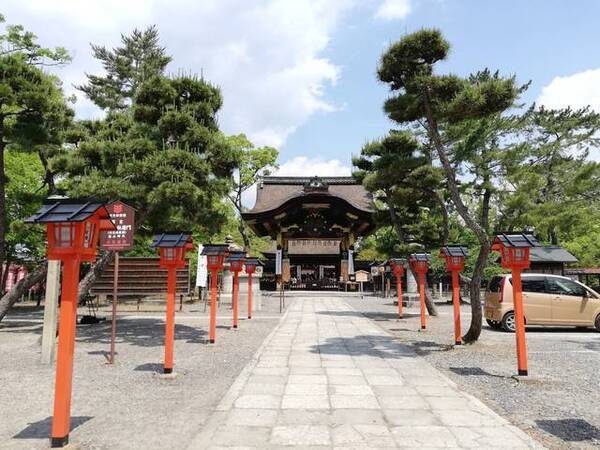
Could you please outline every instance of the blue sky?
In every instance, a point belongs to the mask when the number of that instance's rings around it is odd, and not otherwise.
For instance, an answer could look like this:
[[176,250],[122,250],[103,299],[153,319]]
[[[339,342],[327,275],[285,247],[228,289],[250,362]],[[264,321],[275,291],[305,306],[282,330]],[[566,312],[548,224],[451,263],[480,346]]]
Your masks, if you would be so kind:
[[358,153],[365,142],[383,135],[394,125],[386,119],[381,108],[388,90],[376,80],[376,66],[381,53],[404,34],[425,27],[440,28],[452,46],[450,58],[439,70],[465,74],[486,67],[517,76],[519,81],[533,83],[522,99],[527,102],[539,101],[549,106],[590,105],[600,112],[600,0],[554,0],[245,0],[87,0],[4,0],[0,10],[10,23],[21,23],[36,33],[44,45],[63,45],[75,56],[70,65],[56,70],[63,80],[65,92],[79,97],[75,106],[78,117],[97,117],[103,114],[72,87],[85,80],[85,73],[101,73],[101,67],[90,55],[89,42],[111,46],[118,44],[120,33],[128,33],[135,27],[158,24],[162,43],[173,57],[169,72],[203,73],[206,78],[221,87],[225,105],[219,116],[222,129],[229,134],[244,132],[258,145],[275,145],[280,148],[281,175],[341,175],[350,173],[350,155]]
[[531,87],[522,97],[525,102],[534,102],[555,77],[570,75],[587,70],[600,68],[600,29],[597,22],[600,17],[600,1],[520,1],[430,0],[413,3],[412,11],[403,20],[375,21],[362,10],[357,10],[347,18],[333,38],[326,56],[342,67],[341,76],[336,85],[326,90],[326,95],[335,105],[345,105],[340,111],[315,114],[306,124],[290,137],[285,146],[285,154],[289,156],[313,156],[326,155],[346,163],[350,152],[357,153],[364,141],[384,134],[394,125],[383,116],[381,105],[387,94],[387,88],[376,81],[375,69],[379,56],[386,47],[406,33],[425,27],[440,28],[452,45],[449,60],[439,69],[460,74],[466,74],[484,67],[498,69],[504,74],[516,74],[519,81],[524,83],[531,80]]

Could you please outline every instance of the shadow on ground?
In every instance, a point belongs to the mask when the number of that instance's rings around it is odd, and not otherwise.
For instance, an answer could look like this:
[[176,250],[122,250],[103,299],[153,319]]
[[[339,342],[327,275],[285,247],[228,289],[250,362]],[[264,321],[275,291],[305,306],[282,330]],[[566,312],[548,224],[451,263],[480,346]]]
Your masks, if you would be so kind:
[[[17,439],[39,439],[50,438],[51,432],[52,417],[48,417],[40,421],[31,423],[12,438]],[[79,426],[93,418],[92,416],[76,416],[70,418],[70,431],[72,431]]]
[[349,338],[339,337],[327,339],[326,343],[313,346],[310,352],[325,354],[335,354],[355,356],[360,356],[365,355],[370,356],[374,356],[391,359],[396,359],[410,357],[414,357],[415,353],[396,339],[388,336],[364,335],[360,335]]
[[[117,322],[117,345],[121,343],[144,347],[154,347],[164,345],[164,321],[157,319],[143,318],[145,319],[122,319]],[[79,325],[77,328],[77,341],[87,343],[102,343],[109,344],[111,339],[111,324],[107,322],[91,325]],[[208,342],[206,331],[202,329],[180,324],[175,324],[175,340],[183,340],[189,343],[203,343]]]
[[543,420],[536,420],[537,425],[546,432],[555,436],[566,442],[600,441],[600,429],[583,419],[569,418],[571,419]]

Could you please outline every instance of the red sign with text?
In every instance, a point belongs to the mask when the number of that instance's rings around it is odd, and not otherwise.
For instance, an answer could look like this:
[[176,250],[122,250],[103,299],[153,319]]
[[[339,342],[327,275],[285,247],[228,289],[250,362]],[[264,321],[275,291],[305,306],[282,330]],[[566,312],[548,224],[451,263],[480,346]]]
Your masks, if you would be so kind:
[[116,230],[112,230],[103,232],[100,237],[100,244],[103,249],[107,250],[118,251],[127,250],[133,247],[133,235],[135,215],[135,209],[129,206],[120,201],[116,201],[107,205],[107,209],[111,219],[116,224]]

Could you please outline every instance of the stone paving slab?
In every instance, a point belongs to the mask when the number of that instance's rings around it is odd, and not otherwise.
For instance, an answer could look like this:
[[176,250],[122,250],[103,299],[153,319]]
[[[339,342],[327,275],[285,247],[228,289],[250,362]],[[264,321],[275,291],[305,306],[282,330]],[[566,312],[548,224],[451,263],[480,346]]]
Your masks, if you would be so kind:
[[454,383],[367,318],[355,314],[342,297],[296,297],[279,324],[235,382],[189,448],[246,448],[250,449],[305,448],[512,448],[519,449],[543,447],[469,394],[460,391]]

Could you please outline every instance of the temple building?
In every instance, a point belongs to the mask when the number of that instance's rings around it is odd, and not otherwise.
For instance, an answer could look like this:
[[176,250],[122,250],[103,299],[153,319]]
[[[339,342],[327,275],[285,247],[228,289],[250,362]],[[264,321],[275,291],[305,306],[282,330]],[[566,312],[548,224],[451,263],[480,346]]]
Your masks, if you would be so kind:
[[264,254],[267,259],[262,281],[267,285],[271,278],[274,288],[275,258],[276,250],[281,248],[283,255],[283,265],[282,272],[284,280],[293,289],[337,289],[340,284],[349,281],[349,264],[351,273],[353,247],[358,237],[365,236],[374,230],[373,214],[375,210],[371,195],[351,177],[264,177],[258,185],[256,202],[254,208],[242,214],[243,219],[258,236],[269,236],[273,241],[272,248]]

